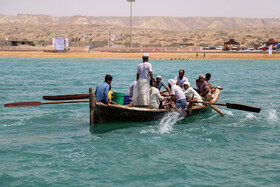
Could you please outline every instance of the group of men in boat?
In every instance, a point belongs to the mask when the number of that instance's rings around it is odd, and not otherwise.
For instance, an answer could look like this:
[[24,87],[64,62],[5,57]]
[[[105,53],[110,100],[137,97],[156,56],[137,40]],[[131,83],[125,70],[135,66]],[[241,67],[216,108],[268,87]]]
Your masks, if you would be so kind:
[[[185,72],[182,68],[179,71],[179,76],[168,80],[168,87],[161,81],[162,77],[159,75],[154,79],[152,68],[152,64],[149,61],[149,54],[145,53],[142,56],[143,62],[139,64],[137,69],[136,80],[130,86],[128,93],[130,97],[132,102],[129,106],[140,107],[148,107],[153,109],[157,109],[167,105],[174,108],[180,108],[185,109],[187,105],[187,101],[195,104],[201,107],[203,100],[211,100],[211,83],[209,83],[210,77],[211,79],[211,74],[207,73],[205,78],[205,75],[200,75],[196,82],[196,88],[191,87],[187,77],[184,76]],[[111,92],[110,90],[113,77],[110,75],[105,75],[105,82],[99,84],[95,91],[95,99],[106,104],[110,106],[115,103],[111,101]],[[160,91],[163,86],[167,90]]]

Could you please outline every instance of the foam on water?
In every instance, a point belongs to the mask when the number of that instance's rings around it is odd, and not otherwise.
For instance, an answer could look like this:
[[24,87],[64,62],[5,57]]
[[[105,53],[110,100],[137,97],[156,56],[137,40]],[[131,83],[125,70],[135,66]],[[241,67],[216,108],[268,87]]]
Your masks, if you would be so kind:
[[233,116],[233,112],[229,110],[223,109],[220,110],[220,111],[227,115],[232,116]]
[[268,114],[267,120],[268,119],[270,121],[277,122],[278,121],[278,117],[276,111],[277,110],[271,109]]
[[252,113],[247,113],[246,115],[246,119],[253,120],[258,118]]

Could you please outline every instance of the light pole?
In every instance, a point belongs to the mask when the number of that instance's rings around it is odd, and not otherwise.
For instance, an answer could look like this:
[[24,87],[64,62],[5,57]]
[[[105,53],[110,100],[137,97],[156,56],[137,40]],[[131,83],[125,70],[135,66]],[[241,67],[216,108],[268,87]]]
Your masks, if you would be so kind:
[[130,45],[132,49],[132,3],[136,1],[134,0],[127,0],[127,2],[130,2]]

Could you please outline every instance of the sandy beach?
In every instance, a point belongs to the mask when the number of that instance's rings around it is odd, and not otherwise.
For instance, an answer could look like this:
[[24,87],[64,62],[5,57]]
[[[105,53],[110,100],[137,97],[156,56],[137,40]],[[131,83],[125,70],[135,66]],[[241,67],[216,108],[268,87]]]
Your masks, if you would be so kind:
[[[4,51],[0,51],[0,57],[32,57],[55,58],[141,58],[142,53],[113,53],[107,52],[87,53],[52,53],[40,51],[36,51],[18,52]],[[198,58],[196,53],[158,53],[154,52],[156,53],[149,53],[151,59],[197,59],[195,58],[202,59],[280,59],[280,54],[274,54],[270,55],[267,53],[263,54],[259,53],[205,53],[205,57],[204,58],[204,53],[198,53]]]

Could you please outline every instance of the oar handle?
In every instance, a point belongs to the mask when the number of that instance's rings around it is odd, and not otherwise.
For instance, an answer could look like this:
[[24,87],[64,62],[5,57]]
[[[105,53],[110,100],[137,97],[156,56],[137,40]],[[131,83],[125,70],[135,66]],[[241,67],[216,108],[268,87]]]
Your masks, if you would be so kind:
[[40,104],[59,104],[74,103],[78,103],[89,102],[89,100],[75,100],[71,101],[64,101],[50,102],[43,102]]
[[74,100],[72,101],[64,101],[52,102],[48,102],[32,101],[25,102],[9,103],[5,104],[4,107],[26,107],[39,106],[43,104],[59,104],[74,103],[80,103],[89,102],[89,100]]
[[46,100],[65,100],[80,99],[85,99],[89,98],[89,94],[73,94],[71,95],[57,95],[47,96],[43,96],[43,99]]

